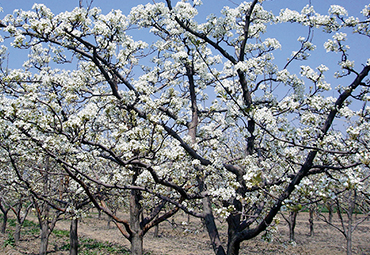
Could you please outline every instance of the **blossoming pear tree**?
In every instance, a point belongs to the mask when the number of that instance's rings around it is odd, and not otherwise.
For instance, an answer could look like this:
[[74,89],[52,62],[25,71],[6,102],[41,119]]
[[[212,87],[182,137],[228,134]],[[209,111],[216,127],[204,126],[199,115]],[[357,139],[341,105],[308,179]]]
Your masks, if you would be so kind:
[[[368,134],[368,98],[370,59],[365,63],[355,63],[351,56],[345,31],[352,31],[358,37],[369,37],[370,5],[364,7],[362,18],[350,17],[342,6],[334,5],[330,7],[328,14],[318,14],[313,6],[307,5],[300,11],[284,9],[278,14],[264,9],[264,1],[241,2],[236,8],[224,7],[220,15],[210,14],[204,22],[197,15],[201,1],[166,1],[136,6],[127,16],[117,9],[103,15],[98,7],[77,8],[70,12],[54,14],[44,5],[36,4],[32,11],[17,10],[1,19],[4,40],[12,39],[12,47],[28,50],[29,56],[21,68],[10,70],[3,68],[0,118],[14,129],[16,140],[34,144],[63,167],[67,175],[77,183],[96,207],[112,217],[124,236],[132,242],[132,254],[143,254],[142,238],[148,230],[180,209],[193,216],[204,219],[215,254],[239,254],[241,242],[255,237],[268,229],[287,199],[293,198],[309,176],[317,176],[323,184],[336,173],[363,171],[368,166],[369,150],[367,140],[360,140],[361,134]],[[281,23],[296,23],[307,29],[304,35],[297,35],[299,45],[282,65],[274,57],[274,53],[283,47],[277,39],[268,36],[268,32]],[[128,192],[130,196],[130,220],[119,219],[106,205],[97,191],[99,186],[115,192]],[[312,67],[310,55],[319,47],[324,48],[328,55],[336,53],[336,63],[322,63]],[[228,237],[226,243],[220,238],[215,217],[223,217],[228,225]],[[334,87],[325,78],[329,67],[337,70]],[[322,45],[314,45],[317,32],[332,36]],[[149,215],[139,222],[145,207]],[[139,40],[146,34],[147,42]]]

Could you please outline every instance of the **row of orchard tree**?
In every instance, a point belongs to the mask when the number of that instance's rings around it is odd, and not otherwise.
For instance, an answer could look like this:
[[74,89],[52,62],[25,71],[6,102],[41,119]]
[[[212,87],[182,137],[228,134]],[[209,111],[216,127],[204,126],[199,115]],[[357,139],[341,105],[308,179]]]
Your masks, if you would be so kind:
[[[346,32],[355,33],[350,37],[369,39],[370,5],[363,7],[362,17],[351,17],[342,6],[332,5],[327,14],[320,14],[309,4],[300,11],[285,9],[277,14],[264,9],[264,1],[243,2],[234,8],[225,7],[219,16],[211,14],[203,22],[197,15],[201,1],[180,1],[176,3],[166,1],[134,7],[127,16],[117,9],[103,15],[97,7],[80,8],[54,15],[45,5],[36,4],[32,11],[16,10],[2,19],[0,122],[1,172],[1,209],[3,214],[33,205],[40,223],[42,244],[40,254],[46,254],[48,237],[57,219],[63,214],[71,218],[71,247],[77,247],[77,218],[83,217],[86,206],[91,205],[111,218],[125,238],[130,241],[132,254],[143,254],[143,236],[152,228],[181,210],[204,221],[215,254],[238,255],[241,243],[267,231],[281,209],[297,211],[301,204],[335,201],[337,207],[352,213],[360,208],[365,215],[369,215],[369,125],[370,109],[368,105],[370,60],[357,64],[351,57],[352,50],[366,53],[366,48],[350,48],[358,39],[347,40]],[[282,46],[277,39],[268,37],[268,30],[291,27],[301,32],[296,45],[287,43],[295,50],[282,61],[273,57]],[[21,54],[28,55],[27,61],[16,69],[6,67],[8,41]],[[329,36],[322,47],[330,57],[310,62],[316,51],[315,34]],[[228,226],[227,240],[219,238],[217,217],[224,217]],[[112,206],[121,203],[129,206],[129,219],[120,218]],[[335,71],[336,79],[328,83],[324,74],[330,71]],[[343,230],[347,240],[351,240],[352,226]],[[19,213],[17,219],[21,225],[23,214]]]

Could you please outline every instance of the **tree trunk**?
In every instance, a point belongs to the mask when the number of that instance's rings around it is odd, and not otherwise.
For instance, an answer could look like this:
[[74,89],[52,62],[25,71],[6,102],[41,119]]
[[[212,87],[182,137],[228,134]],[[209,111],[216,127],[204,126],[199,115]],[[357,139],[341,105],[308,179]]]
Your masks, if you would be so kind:
[[5,234],[7,225],[8,213],[8,211],[4,212],[3,213],[3,220],[1,228],[1,233]]
[[[241,214],[239,213],[234,213],[236,214],[230,214],[227,219],[228,227],[228,243],[227,254],[230,255],[238,255],[240,250],[240,242],[238,241],[233,240],[240,230],[241,220]],[[242,206],[241,202],[235,199],[234,200],[233,204],[236,209],[237,212],[241,212],[242,210]]]
[[143,238],[141,234],[140,220],[141,212],[142,214],[140,202],[141,196],[140,191],[134,190],[131,191],[130,204],[130,225],[132,232],[130,239],[131,245],[131,255],[142,255],[143,253]]
[[143,240],[142,236],[138,233],[133,232],[132,234],[131,243],[131,255],[142,255],[143,253]]
[[294,210],[290,212],[289,225],[288,223],[289,227],[290,237],[290,242],[295,242],[295,232],[296,220],[298,213],[298,211]]
[[70,229],[70,255],[77,255],[78,253],[78,218],[71,220]]
[[[41,206],[38,202],[39,201],[34,200],[33,202],[35,207],[38,214],[38,218],[41,231],[40,242],[39,254],[42,255],[46,255],[47,251],[49,236],[52,230],[49,229],[49,215],[50,209],[48,204],[44,202],[41,202]],[[43,185],[43,192],[46,196],[50,191],[49,186],[49,163],[49,158],[47,155],[45,158],[45,171],[43,174],[43,179],[42,177]]]
[[[352,255],[352,232],[350,231],[349,230],[346,237],[347,241],[346,239],[347,243],[347,255]],[[350,227],[350,226],[351,225],[347,226]]]
[[353,218],[353,213],[354,215],[357,199],[357,194],[356,190],[353,190],[353,197],[350,195],[352,195],[350,192],[348,202],[349,203],[349,207],[347,211],[348,222],[347,229],[346,237],[347,245],[347,255],[352,255],[352,236],[353,228],[352,230]]
[[16,221],[17,219],[15,231],[13,237],[14,235],[15,244],[18,244],[20,240],[21,229],[24,222],[32,205],[32,203],[24,210],[24,214],[22,216],[21,208],[22,210],[22,201],[20,201],[17,207],[18,208],[14,210],[14,212],[16,215]]
[[47,253],[48,242],[49,232],[48,223],[47,219],[44,219],[41,223],[40,243],[39,254],[40,255],[46,255]]
[[203,198],[203,208],[205,216],[204,218],[205,224],[206,227],[210,238],[213,249],[216,255],[224,255],[226,254],[221,242],[216,225],[214,219],[212,212],[210,199],[208,197],[204,197],[206,198]]
[[16,245],[19,244],[20,239],[21,227],[22,227],[21,223],[17,222],[16,225],[15,231],[13,236],[14,236],[15,243]]
[[[346,254],[348,255],[352,255],[352,219],[352,213],[349,211],[352,209],[351,207],[348,212],[347,210],[348,217],[348,221],[347,230],[345,235],[346,239]],[[351,204],[350,208],[351,206],[352,206]]]
[[237,215],[230,215],[227,220],[228,224],[228,243],[227,254],[230,255],[238,255],[240,250],[240,243],[239,241],[235,241],[233,240],[236,235],[238,231],[238,225],[236,224],[238,220],[236,218],[239,216]]
[[311,208],[309,210],[309,219],[310,231],[309,236],[313,236],[314,234],[314,210],[315,209]]
[[159,224],[158,224],[154,227],[154,231],[153,236],[154,238],[158,238],[159,232]]
[[333,206],[331,202],[329,202],[327,206],[328,208],[328,219],[329,223],[332,223],[333,213]]

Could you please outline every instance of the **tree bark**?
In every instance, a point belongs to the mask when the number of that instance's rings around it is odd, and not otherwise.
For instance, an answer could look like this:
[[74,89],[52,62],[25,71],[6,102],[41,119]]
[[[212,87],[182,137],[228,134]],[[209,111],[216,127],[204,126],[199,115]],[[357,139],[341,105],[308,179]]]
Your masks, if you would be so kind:
[[349,255],[352,255],[352,230],[351,232],[352,225],[350,221],[349,221],[348,225],[348,229],[349,231],[347,232],[346,241],[346,245],[347,253],[345,254]]
[[332,223],[333,213],[333,206],[331,202],[327,204],[328,210],[328,219],[329,223]]
[[22,204],[22,199],[21,199],[16,209],[13,210],[13,211],[16,215],[16,221],[17,219],[15,231],[13,236],[14,236],[15,243],[16,245],[19,243],[20,239],[21,229],[24,222],[32,205],[32,203],[26,208],[23,215],[21,211],[23,203]]
[[10,211],[11,207],[6,205],[5,200],[4,202],[2,197],[0,197],[0,210],[2,211],[3,215],[3,220],[1,228],[1,233],[5,234],[7,225],[8,213]]
[[[38,214],[38,216],[41,232],[40,244],[39,253],[41,255],[46,255],[47,253],[48,241],[49,235],[51,232],[51,230],[49,230],[49,215],[50,209],[48,204],[44,202],[42,202],[40,206],[38,202],[39,201],[34,200],[34,205]],[[45,171],[43,174],[43,192],[46,196],[50,191],[49,186],[49,171],[50,163],[49,158],[47,155],[45,158]]]
[[295,232],[296,220],[298,213],[298,211],[294,210],[290,212],[289,223],[289,230],[290,236],[289,234],[290,240],[290,242],[295,242]]
[[158,224],[154,227],[154,231],[153,236],[154,238],[158,238],[159,232],[159,224]]
[[20,236],[22,224],[18,222],[17,221],[16,226],[13,237],[14,237],[15,244],[18,245],[20,240]]
[[78,218],[76,218],[71,220],[70,229],[70,255],[77,255],[78,253]]
[[214,219],[212,212],[210,199],[208,197],[204,197],[206,198],[203,198],[203,208],[205,216],[204,218],[205,224],[206,227],[210,238],[213,249],[216,255],[226,255],[224,248],[222,246],[221,239],[220,241],[219,235]]
[[40,236],[40,243],[39,254],[42,255],[46,255],[47,253],[48,242],[49,232],[48,221],[47,219],[43,219],[43,221],[39,224],[41,225],[40,227],[41,231]]
[[8,214],[9,210],[5,210],[7,211],[3,211],[3,220],[1,228],[1,233],[5,234],[7,225]]
[[142,255],[143,253],[143,238],[141,234],[140,219],[141,214],[142,212],[140,202],[141,196],[140,191],[136,190],[132,190],[131,192],[130,203],[130,225],[132,232],[130,239],[131,245],[131,254],[134,255]]
[[352,236],[353,228],[352,230],[353,220],[353,215],[355,210],[357,199],[357,194],[356,190],[353,190],[353,198],[351,192],[349,194],[348,199],[349,207],[347,211],[348,222],[347,229],[346,237],[347,249],[347,255],[352,255]]
[[[228,241],[227,254],[230,255],[238,255],[240,251],[240,242],[238,241],[233,240],[235,236],[239,233],[241,226],[241,214],[239,213],[233,213],[228,216],[227,220],[228,226]],[[242,206],[241,202],[235,199],[234,200],[233,204],[237,212],[241,212],[242,210]]]
[[314,234],[314,210],[315,209],[311,208],[309,210],[309,221],[310,229],[309,236],[313,236]]

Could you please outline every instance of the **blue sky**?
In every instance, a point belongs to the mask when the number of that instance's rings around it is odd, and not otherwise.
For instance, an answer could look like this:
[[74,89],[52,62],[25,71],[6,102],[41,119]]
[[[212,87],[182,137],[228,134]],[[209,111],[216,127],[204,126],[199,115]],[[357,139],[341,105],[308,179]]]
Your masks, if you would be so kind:
[[[31,0],[1,0],[0,5],[3,9],[3,14],[11,13],[15,9],[30,10],[34,3],[43,3],[54,12],[58,12],[71,10],[79,4],[79,0],[37,0],[39,1]],[[318,12],[326,13],[330,5],[335,4],[343,6],[347,9],[350,15],[358,15],[359,11],[361,11],[365,4],[369,4],[369,0],[311,0],[312,4]],[[134,0],[136,1],[128,0],[93,0],[93,6],[99,6],[105,13],[113,9],[121,9],[123,13],[128,13],[131,8],[139,4],[153,3],[155,1],[160,2],[160,0]],[[304,6],[309,3],[309,0],[267,0],[262,4],[266,7],[264,8],[273,10],[276,15],[280,9],[287,8],[296,9],[300,10]],[[242,2],[241,0],[203,0],[203,6],[200,11],[217,14],[222,7],[226,5],[232,7]],[[83,5],[86,6],[86,3],[90,0],[82,0]]]
[[[274,53],[281,69],[293,50],[298,50],[300,45],[297,41],[298,36],[307,36],[307,29],[295,24],[272,26],[267,32],[265,37],[276,37],[280,42],[283,49]],[[333,53],[327,54],[323,48],[323,44],[331,35],[322,33],[317,30],[314,35],[314,39],[313,43],[317,45],[317,49],[313,53],[313,57],[307,62],[301,62],[295,65],[291,71],[299,72],[299,65],[312,65],[313,68],[324,62],[330,69],[331,74],[327,75],[327,80],[333,84],[332,88],[336,87],[338,81],[332,78],[332,75],[337,68],[336,64],[340,60],[340,56]],[[0,0],[0,5],[3,9],[3,13],[0,13],[0,17],[13,12],[14,9],[19,9],[30,10],[35,2],[44,4],[48,7],[55,13],[71,10],[78,6],[80,0],[41,0],[37,1],[21,0]],[[348,11],[350,15],[361,17],[360,12],[369,1],[367,0],[311,0],[311,3],[318,13],[326,14],[330,5],[335,4],[344,6]],[[128,14],[131,8],[139,4],[153,3],[153,1],[159,2],[162,0],[138,0],[134,1],[130,0],[94,0],[93,5],[101,8],[103,13],[106,13],[113,9],[120,9],[124,14]],[[351,60],[355,60],[357,69],[361,69],[361,64],[365,64],[370,55],[367,51],[357,49],[367,49],[369,44],[368,38],[355,37],[351,37],[351,32],[348,30],[351,48],[349,52]],[[199,16],[200,22],[211,13],[219,14],[221,9],[226,5],[234,7],[242,2],[241,0],[203,0],[203,5],[199,9]],[[262,4],[266,10],[271,10],[274,14],[278,14],[281,9],[289,8],[300,11],[303,7],[309,3],[309,0],[267,0]],[[11,56],[17,55],[11,52],[9,62],[11,68],[20,61],[19,56],[15,58]],[[89,0],[82,0],[83,5],[86,6]],[[349,79],[344,80],[344,82],[349,82],[354,78],[350,77]]]

